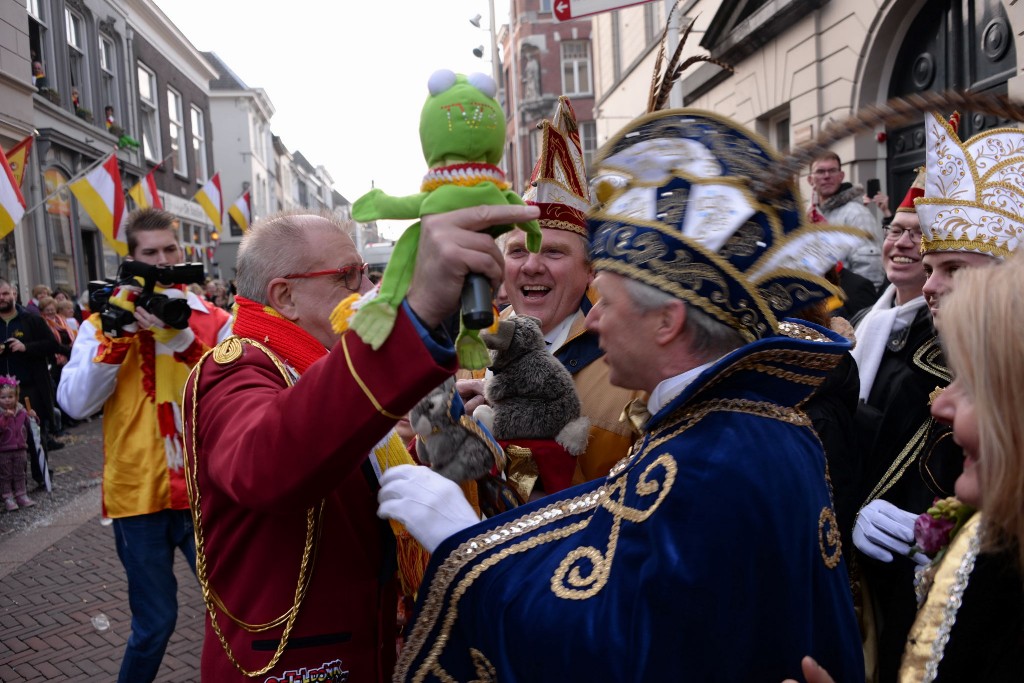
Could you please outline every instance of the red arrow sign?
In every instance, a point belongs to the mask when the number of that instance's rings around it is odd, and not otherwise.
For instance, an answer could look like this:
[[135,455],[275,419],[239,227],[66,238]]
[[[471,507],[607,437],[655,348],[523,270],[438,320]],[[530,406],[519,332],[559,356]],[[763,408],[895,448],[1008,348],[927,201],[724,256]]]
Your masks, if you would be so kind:
[[644,4],[653,0],[554,0],[553,13],[557,21],[566,21],[592,15],[636,5]]

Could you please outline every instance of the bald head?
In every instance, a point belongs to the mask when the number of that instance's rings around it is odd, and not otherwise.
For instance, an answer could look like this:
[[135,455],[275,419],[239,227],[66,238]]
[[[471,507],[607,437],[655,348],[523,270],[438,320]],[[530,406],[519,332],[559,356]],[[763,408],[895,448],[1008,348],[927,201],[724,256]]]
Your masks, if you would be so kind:
[[327,213],[313,213],[306,211],[277,213],[255,222],[245,234],[240,244],[237,261],[236,289],[239,295],[262,304],[267,304],[268,288],[270,281],[288,274],[305,272],[320,250],[320,245],[329,237],[339,238],[352,244],[345,227],[335,215]]

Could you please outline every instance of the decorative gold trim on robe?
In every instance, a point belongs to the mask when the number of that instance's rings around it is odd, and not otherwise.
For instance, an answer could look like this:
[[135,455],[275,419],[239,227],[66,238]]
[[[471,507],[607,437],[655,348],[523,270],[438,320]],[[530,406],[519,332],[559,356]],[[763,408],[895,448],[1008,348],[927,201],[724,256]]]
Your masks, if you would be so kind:
[[914,623],[909,634],[899,673],[899,683],[929,683],[935,680],[953,626],[980,547],[982,525],[980,512],[971,517],[953,540],[935,572],[930,589],[924,603],[919,609]]

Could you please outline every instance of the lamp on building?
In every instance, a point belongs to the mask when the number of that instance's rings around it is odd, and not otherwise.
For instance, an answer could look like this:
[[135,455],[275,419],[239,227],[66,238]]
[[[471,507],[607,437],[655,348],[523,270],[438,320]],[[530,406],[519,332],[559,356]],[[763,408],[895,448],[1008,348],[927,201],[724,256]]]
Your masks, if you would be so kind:
[[[494,8],[494,4],[493,0],[489,0],[489,8],[490,12],[489,23],[489,29],[482,27],[482,14],[477,14],[468,20],[476,28],[489,31],[490,36],[490,55],[492,66],[492,77],[500,90],[502,85],[500,60],[497,51],[497,33],[495,23]],[[479,59],[483,59],[485,54],[485,46],[481,44],[472,50],[473,55]]]

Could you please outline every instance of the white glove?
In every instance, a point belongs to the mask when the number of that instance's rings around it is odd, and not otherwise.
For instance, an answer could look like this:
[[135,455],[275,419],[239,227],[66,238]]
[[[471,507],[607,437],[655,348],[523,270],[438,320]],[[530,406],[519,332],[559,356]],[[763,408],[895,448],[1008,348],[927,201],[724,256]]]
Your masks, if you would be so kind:
[[884,500],[876,499],[861,509],[853,532],[853,544],[867,556],[883,562],[893,562],[894,553],[904,557],[908,557],[918,565],[928,564],[931,560],[920,551],[910,555],[911,549],[915,542],[914,525],[918,515],[903,510]]
[[425,466],[411,465],[398,465],[385,471],[380,480],[381,487],[378,493],[378,516],[383,519],[393,519],[402,523],[410,534],[431,554],[444,539],[480,521],[478,516],[466,499],[460,487],[455,483]]

